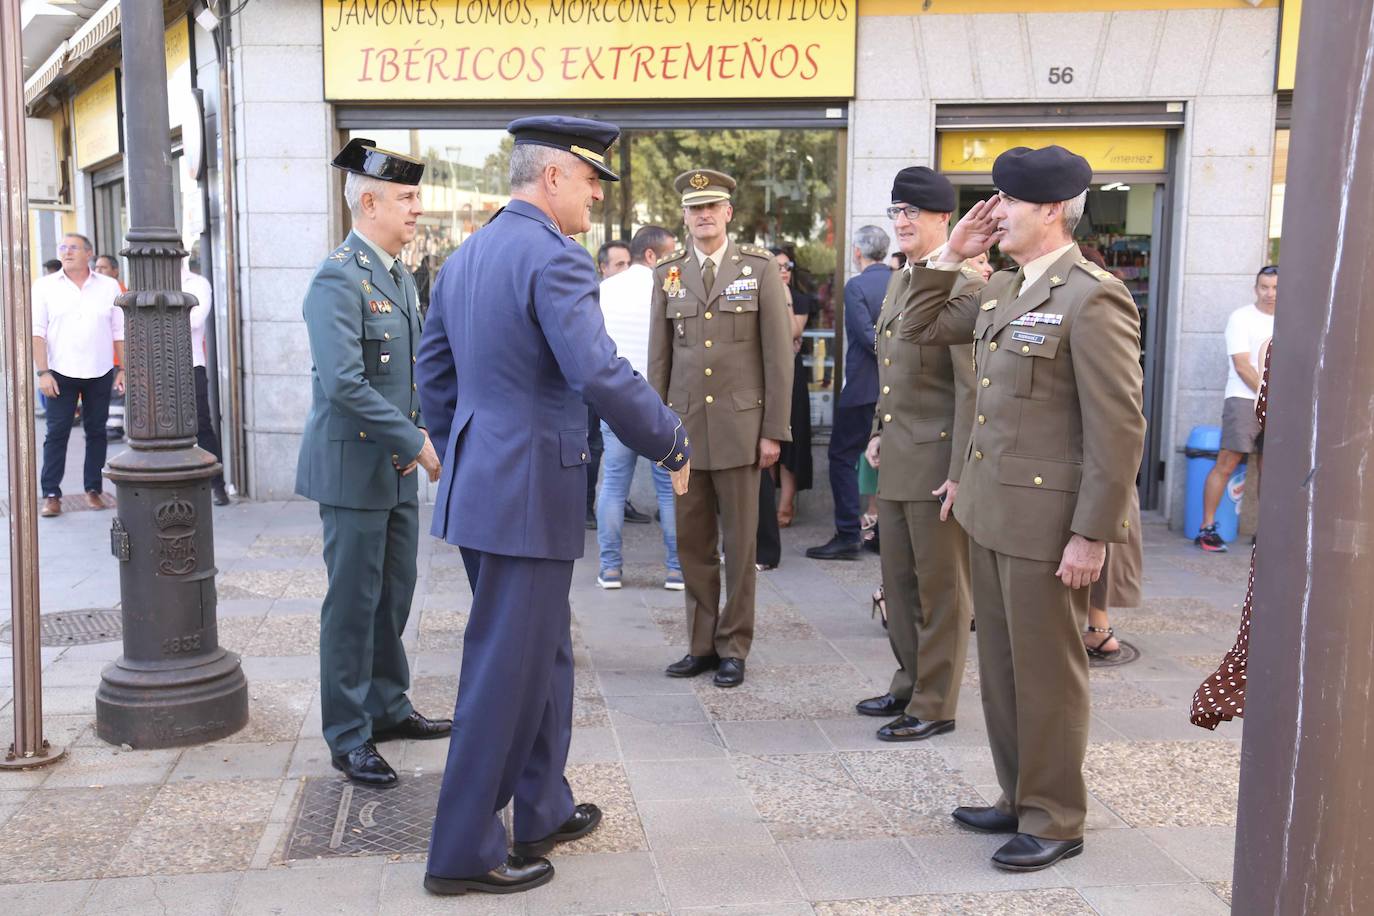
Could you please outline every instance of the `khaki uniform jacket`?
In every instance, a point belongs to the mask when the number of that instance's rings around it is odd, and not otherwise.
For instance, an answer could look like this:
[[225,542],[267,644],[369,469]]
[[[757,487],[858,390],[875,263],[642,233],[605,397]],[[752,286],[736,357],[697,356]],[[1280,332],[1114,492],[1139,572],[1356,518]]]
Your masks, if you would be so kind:
[[[898,293],[906,286],[906,271],[896,271],[890,282],[876,329],[879,393],[871,436],[882,435],[878,496],[894,501],[936,501],[933,493],[947,479],[959,481],[966,454],[975,400],[971,345],[937,346],[920,345],[902,336],[903,311]],[[979,289],[986,284],[976,270],[964,267],[958,275],[954,295]]]
[[978,389],[967,460],[953,512],[974,542],[999,554],[1057,563],[1071,534],[1114,544],[1127,541],[1135,482],[1144,440],[1138,310],[1122,283],[1084,258],[1075,246],[1018,297],[1014,295],[1021,271],[1001,271],[982,289],[949,298],[960,272],[916,267],[899,296],[906,335],[917,342],[950,344],[973,338]]
[[[720,470],[756,463],[760,437],[791,442],[790,417],[793,370],[790,317],[785,290],[772,255],[763,249],[731,243],[727,245],[711,291],[704,290],[701,266],[689,248],[673,252],[656,265],[651,311],[648,380],[669,407],[681,416],[692,445],[692,470]],[[677,269],[679,289],[669,296],[672,270]]]

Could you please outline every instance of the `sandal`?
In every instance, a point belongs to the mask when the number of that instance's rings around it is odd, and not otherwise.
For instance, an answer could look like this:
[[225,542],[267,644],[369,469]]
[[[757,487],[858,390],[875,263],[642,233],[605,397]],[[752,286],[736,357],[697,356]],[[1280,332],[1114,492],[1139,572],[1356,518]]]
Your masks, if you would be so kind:
[[888,616],[885,601],[885,594],[883,586],[879,585],[872,595],[872,607],[871,618],[880,614],[882,623],[884,629],[888,629]]
[[878,516],[875,514],[870,514],[866,513],[861,516],[861,530],[865,531],[874,528],[878,522]]
[[780,529],[790,527],[793,522],[795,514],[794,506],[789,505],[784,507],[779,508],[776,513],[778,526]]
[[1090,658],[1102,660],[1112,660],[1120,656],[1121,650],[1119,646],[1113,650],[1104,650],[1100,647],[1114,638],[1114,629],[1110,627],[1105,628],[1092,626],[1088,626],[1084,636],[1090,633],[1103,634],[1103,638],[1094,646],[1089,646],[1085,638],[1084,645],[1085,651]]

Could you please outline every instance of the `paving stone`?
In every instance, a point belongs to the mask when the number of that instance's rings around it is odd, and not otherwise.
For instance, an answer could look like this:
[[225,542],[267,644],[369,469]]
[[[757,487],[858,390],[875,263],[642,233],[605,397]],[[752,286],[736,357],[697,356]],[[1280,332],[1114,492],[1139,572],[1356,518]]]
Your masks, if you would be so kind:
[[616,727],[615,733],[619,740],[621,753],[625,760],[683,760],[726,756],[726,751],[720,737],[712,726],[707,724],[693,725],[673,725],[637,727]]
[[280,792],[283,780],[240,780],[223,782],[172,782],[159,787],[149,804],[138,826],[157,827],[175,827],[197,822],[212,824],[251,824],[268,821]]
[[1158,916],[1161,912],[1174,916],[1225,916],[1232,910],[1205,883],[1178,885],[1145,885],[1083,888],[1079,892],[1095,909],[1100,916]]
[[[460,897],[439,896],[429,893],[423,886],[425,862],[398,862],[385,864],[382,875],[378,916],[478,916],[526,916],[526,894],[504,895],[471,894]],[[554,880],[561,877],[561,869]]]
[[748,787],[738,779],[730,762],[722,758],[692,761],[634,761],[627,763],[625,767],[634,796],[639,802],[673,800],[705,800],[723,798],[749,797]]
[[82,788],[41,790],[0,829],[0,884],[83,879],[99,874],[120,850],[157,791],[157,787],[145,785],[121,785],[96,789]]
[[316,678],[309,680],[266,681],[249,678],[249,722],[242,730],[224,739],[224,743],[272,743],[293,741],[299,733],[318,687],[318,659],[311,659],[316,671]]
[[678,848],[740,846],[772,846],[773,838],[749,798],[713,798],[707,803],[697,800],[665,800],[640,802],[639,809],[644,830],[654,851]]
[[607,696],[604,701],[612,724],[619,726],[667,725],[705,723],[708,718],[700,702],[694,694],[645,697],[641,696]]
[[1006,835],[984,835],[961,828],[956,835],[911,837],[905,840],[906,846],[923,866],[926,883],[921,892],[943,894],[978,893],[1068,886],[1071,882],[1057,866],[1033,873],[1014,873],[1003,871],[992,865],[991,857],[1010,837]]
[[1225,902],[1229,909],[1232,904],[1232,889],[1233,885],[1231,881],[1226,881],[1222,882],[1209,882],[1208,886],[1218,898]]
[[119,878],[108,878],[97,881],[80,912],[93,916],[139,916],[150,912],[154,904],[164,913],[194,913],[198,916],[215,916],[229,912],[237,886],[243,877],[239,872],[177,875],[159,875]]
[[775,840],[858,838],[888,837],[894,833],[880,806],[865,795],[833,753],[758,757],[737,757],[732,760],[735,770],[747,787],[756,807]]
[[1095,831],[1085,836],[1084,854],[1056,864],[1071,885],[1080,888],[1109,885],[1179,884],[1193,882],[1193,877],[1185,869],[1151,843],[1140,831],[1128,830]]
[[770,847],[732,847],[728,848],[701,848],[668,850],[654,854],[672,908],[741,904],[790,903],[804,899],[785,859],[778,849]]
[[591,834],[577,841],[559,844],[554,855],[561,856],[639,851],[648,849],[638,810],[623,768],[620,764],[583,764],[569,767],[565,773],[576,802],[595,802],[603,812],[603,821]]
[[68,747],[67,758],[51,766],[48,777],[43,785],[48,788],[73,787],[95,787],[124,784],[162,783],[176,764],[182,753],[180,749],[162,750],[125,750],[102,743],[94,746],[77,745]]
[[270,743],[221,743],[187,748],[169,777],[169,781],[196,780],[210,781],[276,779],[283,778],[293,750],[292,745],[286,742]]
[[1142,831],[1150,840],[1202,881],[1218,882],[1229,881],[1233,873],[1236,832],[1232,827],[1157,827]]
[[231,911],[234,916],[348,916],[374,916],[378,908],[383,863],[378,860],[354,859],[331,862],[326,865],[290,865],[246,872],[240,884]]
[[732,753],[755,755],[819,753],[831,750],[829,741],[813,722],[801,720],[783,721],[721,722],[717,727]]
[[244,654],[259,656],[319,656],[320,618],[316,615],[301,615],[279,616],[273,615],[264,618],[261,624],[244,650]]
[[1175,826],[1234,826],[1239,770],[1239,748],[1230,742],[1208,741],[1200,742],[1134,742],[1089,745],[1083,769],[1089,790],[1132,827]]
[[936,749],[916,749],[896,753],[867,751],[841,752],[838,756],[843,765],[863,791],[878,804],[898,832],[909,835],[935,835],[956,833],[959,829],[948,815],[958,805],[979,804],[982,800],[974,786],[955,773]]
[[802,720],[819,717],[840,716],[852,710],[858,675],[849,665],[811,665],[770,667],[756,666],[748,668],[744,685],[729,689],[718,688],[705,677],[693,679],[692,685],[708,714],[717,721],[740,721],[789,719]]
[[176,826],[163,823],[141,824],[131,832],[109,864],[102,871],[102,876],[118,876],[204,872],[243,871],[249,867],[264,827],[264,823],[200,823]]
[[82,904],[95,882],[88,880],[73,880],[4,885],[3,890],[7,907],[17,913],[40,913],[46,916],[64,916],[81,912]]
[[433,652],[453,652],[462,649],[463,637],[468,621],[467,609],[459,610],[431,610],[428,606],[420,617],[419,640],[418,647],[420,651]]
[[543,916],[579,916],[590,913],[624,913],[666,910],[666,903],[655,874],[654,863],[648,852],[625,852],[617,854],[600,854],[558,859],[555,863],[555,876],[552,882],[527,894],[528,913]]
[[909,916],[914,913],[923,916],[1047,916],[1095,916],[1095,911],[1076,891],[1069,889],[1048,889],[990,893],[969,893],[862,899],[820,902],[814,905],[816,916]]
[[865,840],[820,840],[784,843],[781,847],[799,878],[806,895],[811,900],[856,897],[870,894],[897,896],[914,893],[925,887],[924,867],[898,839],[869,839]]
[[574,728],[572,730],[572,738],[568,761],[570,765],[586,763],[616,761],[620,760],[620,751],[617,745],[616,734],[610,727]]

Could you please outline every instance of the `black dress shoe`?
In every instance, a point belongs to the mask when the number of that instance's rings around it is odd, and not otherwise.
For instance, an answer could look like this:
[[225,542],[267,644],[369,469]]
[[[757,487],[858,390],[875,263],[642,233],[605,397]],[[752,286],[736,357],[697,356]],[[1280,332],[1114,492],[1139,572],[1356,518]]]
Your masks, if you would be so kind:
[[717,655],[701,656],[696,656],[688,654],[678,661],[667,666],[665,673],[670,677],[685,678],[695,677],[709,670],[715,670],[719,665],[721,660]]
[[915,717],[902,715],[877,730],[877,737],[881,740],[890,742],[917,741],[955,730],[955,720],[925,720]]
[[639,511],[627,500],[624,507],[624,521],[627,523],[642,524],[646,524],[650,522],[650,517]]
[[404,720],[388,728],[373,731],[372,739],[374,743],[392,740],[406,739],[413,740],[428,740],[446,737],[451,733],[452,723],[450,719],[429,719],[413,709],[411,714]]
[[512,851],[516,856],[530,858],[547,855],[557,844],[577,840],[589,834],[598,826],[602,819],[602,813],[597,805],[590,803],[576,805],[572,815],[553,833],[539,840],[526,842],[517,842],[513,844]]
[[805,553],[808,558],[824,560],[856,560],[860,558],[861,546],[859,538],[847,538],[837,533],[832,539],[825,544],[807,549]]
[[225,487],[222,483],[221,485],[212,485],[212,501],[214,505],[221,506],[225,506],[230,504],[230,500]]
[[395,771],[377,751],[372,742],[368,741],[343,755],[333,756],[331,761],[334,768],[341,771],[349,779],[360,784],[377,788],[390,788],[398,785],[398,777]]
[[727,657],[720,660],[719,667],[713,679],[715,686],[723,688],[730,688],[738,686],[744,682],[745,660]]
[[1019,820],[1014,816],[1002,813],[992,806],[959,806],[952,813],[952,817],[961,824],[974,830],[987,833],[1016,833]]
[[902,713],[909,701],[900,699],[889,693],[883,695],[865,699],[856,704],[856,711],[862,715],[878,717],[888,717]]
[[1022,872],[1037,871],[1046,868],[1060,860],[1077,856],[1084,850],[1083,838],[1067,840],[1052,840],[1035,837],[1028,834],[1019,833],[997,850],[992,857],[994,865],[1002,870]]
[[552,864],[544,858],[525,859],[515,855],[508,855],[506,861],[485,874],[468,878],[447,878],[426,873],[423,880],[424,886],[431,893],[441,895],[460,895],[472,892],[496,894],[511,894],[532,889],[547,883],[552,879],[554,872]]

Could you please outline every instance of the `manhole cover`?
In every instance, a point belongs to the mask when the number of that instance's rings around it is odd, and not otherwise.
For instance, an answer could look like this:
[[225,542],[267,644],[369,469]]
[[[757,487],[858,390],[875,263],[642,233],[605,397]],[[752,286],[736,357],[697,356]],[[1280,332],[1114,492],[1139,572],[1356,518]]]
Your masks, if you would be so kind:
[[1117,639],[1121,649],[1120,654],[1110,659],[1100,659],[1089,656],[1090,667],[1097,668],[1106,668],[1119,667],[1135,661],[1140,657],[1140,652],[1137,647],[1118,637]]
[[413,776],[403,774],[399,785],[390,789],[369,788],[335,777],[306,779],[302,800],[286,853],[287,860],[330,857],[425,853],[428,847],[442,776],[438,774]]
[[[89,609],[40,614],[40,642],[42,646],[55,647],[91,644],[115,641],[122,638],[122,616],[118,610],[104,609]],[[0,641],[12,643],[11,624],[5,624],[0,630]]]

